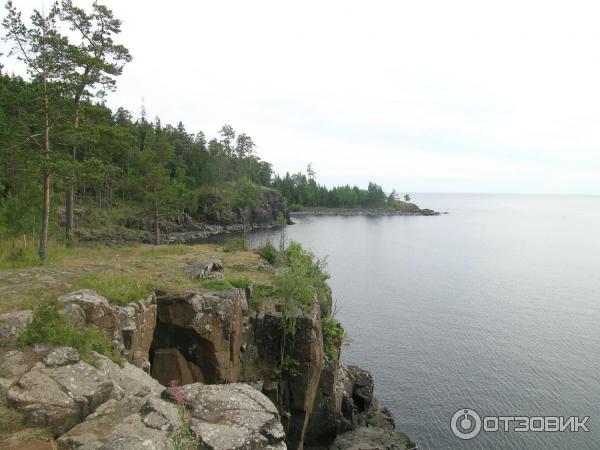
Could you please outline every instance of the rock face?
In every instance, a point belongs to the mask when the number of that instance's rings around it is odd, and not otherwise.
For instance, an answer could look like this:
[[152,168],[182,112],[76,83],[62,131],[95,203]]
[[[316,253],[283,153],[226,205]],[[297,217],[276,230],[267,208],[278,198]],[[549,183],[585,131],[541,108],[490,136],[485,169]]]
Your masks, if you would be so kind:
[[[55,434],[60,449],[172,449],[171,435],[182,425],[170,393],[164,389],[173,379],[177,381],[187,406],[189,425],[198,438],[202,449],[301,449],[307,447],[345,449],[407,449],[413,446],[405,435],[394,432],[394,420],[386,409],[381,409],[373,394],[373,378],[368,371],[330,359],[324,352],[320,304],[318,299],[311,308],[287,313],[295,323],[295,333],[283,335],[282,313],[275,308],[263,308],[260,313],[250,311],[247,304],[253,290],[231,289],[211,293],[194,292],[173,296],[152,297],[123,307],[112,305],[103,297],[90,290],[78,291],[59,298],[71,320],[80,325],[92,324],[103,330],[128,361],[120,367],[107,358],[96,354],[93,366],[81,361],[76,350],[67,347],[53,348],[42,345],[22,350],[0,349],[0,386],[10,404],[24,413],[27,425],[49,428]],[[201,277],[215,270],[202,263],[193,263],[193,276]],[[25,325],[32,315],[26,312],[15,316]],[[6,334],[14,342],[15,331],[5,326]]]
[[0,315],[0,346],[14,344],[18,336],[31,320],[32,316],[32,310],[23,310],[21,311],[12,312]]
[[[242,224],[242,217],[240,211],[233,207],[222,194],[206,193],[199,197],[198,202],[198,214],[201,218],[210,223],[225,225]],[[252,209],[250,216],[250,223],[260,225],[271,225],[275,223],[278,215],[281,214],[289,221],[289,214],[283,196],[278,192],[270,189],[262,188],[261,197],[259,205]]]
[[[223,385],[210,385],[194,384],[183,386],[180,390],[191,416],[190,427],[200,439],[202,448],[213,450],[228,449],[285,449],[285,434],[283,430],[277,409],[271,401],[258,391],[246,384],[235,383]],[[170,390],[164,390],[163,398],[171,400]]]
[[47,427],[57,436],[65,432],[95,410],[99,406],[108,400],[113,391],[113,385],[106,375],[88,364],[80,361],[77,352],[69,348],[59,348],[54,350],[42,360],[51,363],[38,362],[22,375],[8,390],[6,396],[10,405],[17,408],[25,414],[25,420],[28,425],[38,427]]
[[151,357],[158,362],[165,357],[164,349],[176,349],[188,361],[195,366],[190,366],[194,381],[202,381],[213,384],[238,381],[240,376],[241,362],[240,353],[242,345],[242,329],[243,315],[248,309],[245,293],[243,289],[232,289],[207,294],[195,293],[188,294],[178,297],[158,298],[158,319],[151,351]]
[[65,310],[73,322],[80,325],[92,324],[103,330],[112,341],[116,348],[134,365],[149,370],[150,366],[148,356],[153,337],[156,320],[157,309],[154,294],[145,300],[130,303],[124,307],[112,305],[102,296],[91,290],[84,289],[58,298],[65,306]]
[[69,348],[48,348],[36,352],[30,349],[24,351],[16,350],[3,354],[2,364],[13,373],[6,395],[9,404],[24,413],[27,426],[48,427],[57,438],[58,449],[121,449],[135,450],[158,449],[165,450],[173,448],[173,432],[183,425],[189,425],[198,438],[198,448],[215,450],[236,449],[285,449],[284,434],[277,409],[270,400],[258,391],[245,384],[208,385],[192,384],[180,388],[187,403],[187,414],[191,422],[182,424],[177,408],[169,391],[141,369],[128,363],[120,367],[104,356],[93,354],[95,367],[74,358],[74,350]]

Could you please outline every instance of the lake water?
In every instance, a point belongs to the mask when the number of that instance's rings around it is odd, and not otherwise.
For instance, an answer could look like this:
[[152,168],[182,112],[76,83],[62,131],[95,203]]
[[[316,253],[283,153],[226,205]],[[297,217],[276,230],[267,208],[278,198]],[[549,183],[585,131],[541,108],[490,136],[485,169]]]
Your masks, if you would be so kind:
[[[600,196],[541,196],[422,194],[413,198],[421,206],[451,213],[436,217],[316,217],[296,218],[298,224],[288,227],[288,239],[299,241],[319,256],[327,256],[330,281],[339,310],[337,316],[353,339],[351,345],[343,350],[342,360],[369,369],[375,376],[377,396],[394,412],[398,429],[409,434],[421,449],[600,449]],[[482,416],[590,416],[587,432],[482,432],[472,440],[461,441],[451,433],[450,418],[460,408],[471,408]],[[270,234],[265,233],[253,237],[257,242]]]

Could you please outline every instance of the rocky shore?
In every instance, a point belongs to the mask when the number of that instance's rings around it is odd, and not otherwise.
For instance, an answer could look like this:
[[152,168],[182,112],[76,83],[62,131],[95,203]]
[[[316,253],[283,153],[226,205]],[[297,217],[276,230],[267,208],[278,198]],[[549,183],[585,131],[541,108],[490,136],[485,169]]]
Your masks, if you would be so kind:
[[[65,316],[79,327],[97,327],[109,338],[123,361],[120,365],[95,352],[86,362],[74,348],[37,344],[32,347],[16,346],[16,338],[32,319],[32,311],[22,310],[0,315],[0,417],[13,411],[21,417],[25,426],[48,431],[47,438],[41,440],[37,434],[0,434],[0,449],[172,449],[174,435],[181,426],[179,407],[184,403],[188,419],[186,424],[198,440],[191,449],[322,449],[353,450],[364,449],[401,450],[415,447],[407,436],[394,430],[394,421],[389,411],[381,406],[373,394],[374,382],[370,373],[358,367],[345,365],[340,360],[341,344],[337,346],[334,359],[325,351],[320,299],[316,299],[312,309],[294,312],[295,334],[286,344],[286,354],[295,361],[293,368],[283,371],[280,362],[282,344],[281,311],[265,306],[251,309],[254,294],[252,286],[215,291],[198,290],[177,294],[157,292],[147,298],[121,306],[109,303],[106,298],[90,290],[80,290],[60,297],[57,302]],[[222,278],[224,264],[214,261],[188,261],[186,276],[194,278]],[[178,400],[166,385],[176,379],[181,386]]]
[[407,210],[394,210],[379,208],[305,208],[299,211],[294,211],[290,213],[290,216],[366,216],[372,217],[381,216],[433,216],[440,215],[441,213],[428,209],[421,209],[415,206],[415,209]]

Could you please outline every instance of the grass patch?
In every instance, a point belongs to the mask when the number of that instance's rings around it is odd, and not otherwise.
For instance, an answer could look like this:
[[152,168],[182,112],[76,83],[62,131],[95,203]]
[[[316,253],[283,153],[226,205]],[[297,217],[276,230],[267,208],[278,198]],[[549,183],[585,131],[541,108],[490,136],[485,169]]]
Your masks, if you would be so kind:
[[201,285],[207,289],[216,290],[223,290],[235,288],[245,289],[251,282],[246,279],[233,279],[228,278],[224,279],[210,279],[201,281]]
[[268,285],[259,284],[254,286],[251,297],[249,301],[249,307],[254,310],[258,310],[259,307],[267,301],[274,299],[276,295],[276,291],[273,287]]
[[73,287],[74,290],[83,289],[91,289],[103,296],[111,303],[123,306],[129,303],[148,298],[154,287],[150,281],[144,277],[121,274],[107,274],[89,273],[81,276],[74,280]]
[[24,428],[23,421],[23,414],[14,409],[4,408],[0,408],[0,435],[6,434],[10,434],[18,431]]
[[110,340],[101,330],[93,326],[77,327],[70,322],[60,310],[60,305],[56,302],[47,302],[38,306],[34,311],[32,320],[18,337],[18,344],[23,345],[32,345],[36,343],[45,343],[57,346],[69,346],[78,350],[82,360],[91,363],[91,353],[94,351],[107,356],[117,363],[121,363],[121,358],[117,354]]

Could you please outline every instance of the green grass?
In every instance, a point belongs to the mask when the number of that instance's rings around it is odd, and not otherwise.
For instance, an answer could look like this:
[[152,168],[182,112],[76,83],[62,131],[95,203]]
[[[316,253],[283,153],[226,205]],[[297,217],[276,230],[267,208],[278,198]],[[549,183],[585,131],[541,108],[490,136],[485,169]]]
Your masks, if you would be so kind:
[[252,294],[249,303],[250,309],[257,310],[259,306],[265,303],[265,301],[274,299],[276,295],[276,291],[272,286],[260,284],[254,286]]
[[60,312],[60,305],[56,302],[45,302],[37,307],[34,311],[32,320],[18,337],[18,343],[23,346],[32,345],[36,343],[46,343],[58,346],[69,346],[78,350],[82,360],[91,363],[91,353],[94,351],[107,356],[117,363],[121,363],[121,359],[116,352],[109,338],[99,329],[93,326],[79,327],[73,325],[65,315]]
[[111,303],[123,306],[131,302],[146,299],[151,293],[154,287],[152,282],[148,279],[142,276],[134,276],[130,275],[109,273],[110,274],[94,273],[89,273],[78,277],[73,283],[73,290],[84,289],[90,289],[95,291],[105,297]]
[[201,285],[205,288],[213,290],[224,290],[228,289],[237,288],[245,289],[251,282],[246,279],[233,279],[227,278],[225,279],[210,279],[201,281]]

